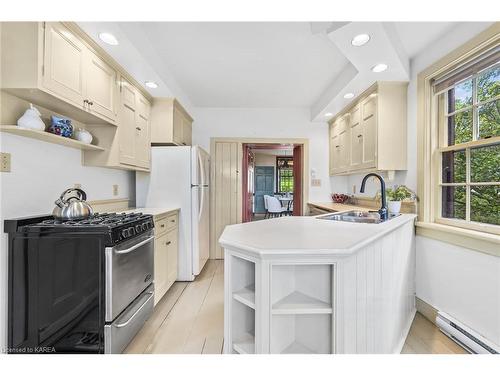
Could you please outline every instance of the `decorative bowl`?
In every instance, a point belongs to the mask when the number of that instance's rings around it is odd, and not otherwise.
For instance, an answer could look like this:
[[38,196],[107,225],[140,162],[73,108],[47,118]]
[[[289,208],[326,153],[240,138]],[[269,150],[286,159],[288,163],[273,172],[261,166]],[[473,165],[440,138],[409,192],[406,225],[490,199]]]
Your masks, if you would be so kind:
[[345,194],[341,194],[335,193],[331,195],[333,202],[343,204],[341,203],[345,203],[349,198],[349,196]]
[[48,130],[51,133],[65,137],[71,138],[70,137],[72,136],[73,132],[73,127],[70,119],[58,117],[53,115],[51,117],[51,124]]

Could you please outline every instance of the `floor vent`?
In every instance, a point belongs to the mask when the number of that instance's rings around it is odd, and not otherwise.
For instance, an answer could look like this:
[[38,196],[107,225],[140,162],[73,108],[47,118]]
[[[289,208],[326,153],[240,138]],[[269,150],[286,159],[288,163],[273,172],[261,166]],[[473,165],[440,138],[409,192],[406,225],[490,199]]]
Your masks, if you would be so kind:
[[483,337],[469,328],[448,315],[448,314],[439,311],[436,318],[436,324],[443,333],[445,334],[466,350],[472,353],[483,354],[499,354],[499,349]]

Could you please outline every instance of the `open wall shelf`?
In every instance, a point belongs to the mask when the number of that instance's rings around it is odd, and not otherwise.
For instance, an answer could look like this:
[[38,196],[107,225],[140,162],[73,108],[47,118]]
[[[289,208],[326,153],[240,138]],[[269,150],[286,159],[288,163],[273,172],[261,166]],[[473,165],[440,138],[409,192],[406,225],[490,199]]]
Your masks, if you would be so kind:
[[0,125],[0,131],[43,141],[51,143],[74,148],[84,150],[104,151],[105,149],[101,147],[95,145],[89,144],[70,138],[65,137],[58,135],[53,134],[45,131],[40,131],[29,129],[22,128],[18,126],[14,125]]
[[321,300],[302,293],[298,291],[294,291],[277,302],[272,307],[272,314],[319,314],[332,313],[332,308],[331,303],[325,302]]

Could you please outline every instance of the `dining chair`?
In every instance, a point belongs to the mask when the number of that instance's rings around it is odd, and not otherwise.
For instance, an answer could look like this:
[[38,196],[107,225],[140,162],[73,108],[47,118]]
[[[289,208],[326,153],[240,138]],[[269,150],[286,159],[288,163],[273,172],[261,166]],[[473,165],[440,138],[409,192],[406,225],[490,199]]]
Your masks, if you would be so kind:
[[267,195],[263,195],[265,211],[265,215],[264,218],[267,218],[269,214],[268,209],[268,198],[271,196]]
[[285,213],[287,212],[287,208],[282,206],[280,201],[275,197],[269,196],[268,199],[268,209],[269,217],[275,217],[282,216],[284,212]]

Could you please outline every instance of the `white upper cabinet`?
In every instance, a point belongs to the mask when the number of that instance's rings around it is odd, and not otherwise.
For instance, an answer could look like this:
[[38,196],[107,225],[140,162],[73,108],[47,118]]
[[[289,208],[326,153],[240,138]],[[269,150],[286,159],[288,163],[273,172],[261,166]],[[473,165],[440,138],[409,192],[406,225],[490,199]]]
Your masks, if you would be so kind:
[[175,98],[155,98],[151,112],[151,143],[158,145],[192,145],[192,124],[193,120],[188,113]]
[[14,22],[2,24],[1,42],[2,46],[1,67],[2,89],[18,97],[83,123],[117,125],[117,71],[94,51],[79,33],[74,31],[61,22]]
[[407,93],[407,82],[378,82],[361,95],[348,107],[343,110],[330,121],[330,175],[357,173],[361,171],[383,171],[406,170],[407,121],[406,117]]
[[44,37],[43,78],[43,86],[62,98],[71,102],[78,106],[83,107],[84,95],[85,95],[84,80],[86,57],[86,47],[77,37],[61,24],[57,23],[46,23]]
[[109,119],[113,122],[116,122],[117,113],[116,109],[117,85],[117,73],[112,67],[90,50],[87,50],[85,62],[85,94],[84,104],[86,104],[89,111],[100,115]]

